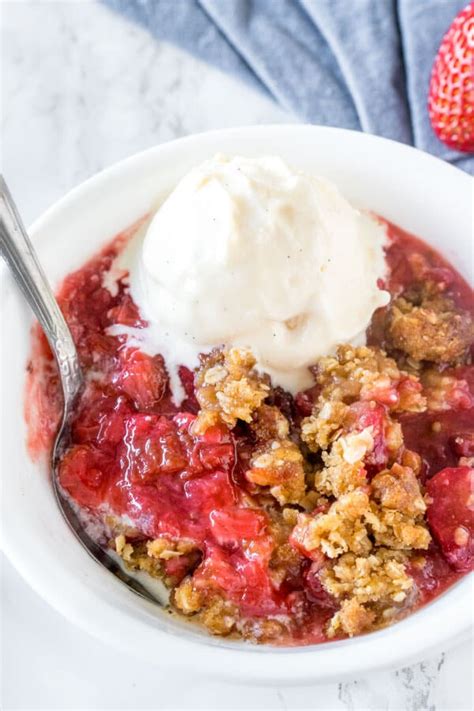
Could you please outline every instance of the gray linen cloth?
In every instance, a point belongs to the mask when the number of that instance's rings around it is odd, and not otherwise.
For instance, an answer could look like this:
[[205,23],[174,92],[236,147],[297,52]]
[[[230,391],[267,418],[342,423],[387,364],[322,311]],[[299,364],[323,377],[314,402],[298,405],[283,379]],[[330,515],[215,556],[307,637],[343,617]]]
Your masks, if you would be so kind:
[[442,37],[457,13],[466,5],[466,0],[102,0],[105,4],[146,27],[155,38],[173,43],[268,94],[276,101],[306,122],[361,130],[414,145],[456,165],[474,174],[474,158],[450,149],[438,140],[431,129],[427,108],[428,91],[431,68]]

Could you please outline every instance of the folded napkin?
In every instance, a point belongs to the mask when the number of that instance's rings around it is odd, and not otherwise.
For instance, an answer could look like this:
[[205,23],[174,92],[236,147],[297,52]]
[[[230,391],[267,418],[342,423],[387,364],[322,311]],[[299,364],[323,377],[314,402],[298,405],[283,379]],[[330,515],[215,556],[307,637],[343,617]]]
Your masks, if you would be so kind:
[[431,68],[442,37],[457,13],[465,6],[467,0],[101,0],[107,5],[146,27],[156,38],[171,42],[268,94],[283,106],[307,122],[361,130],[415,145],[474,174],[474,158],[450,149],[438,141],[431,128],[427,108],[428,88]]

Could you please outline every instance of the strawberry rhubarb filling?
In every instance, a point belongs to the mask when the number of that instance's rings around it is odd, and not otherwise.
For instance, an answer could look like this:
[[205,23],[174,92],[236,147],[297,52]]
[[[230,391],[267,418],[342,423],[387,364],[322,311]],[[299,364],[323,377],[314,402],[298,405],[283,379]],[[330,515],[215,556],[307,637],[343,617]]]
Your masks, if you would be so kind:
[[[168,357],[170,340],[162,353],[149,346],[150,316],[135,301],[129,270],[116,267],[142,227],[135,227],[114,239],[103,251],[65,279],[57,296],[77,345],[87,382],[72,423],[70,443],[59,466],[61,489],[93,526],[98,542],[120,558],[127,567],[161,580],[170,592],[170,608],[214,633],[274,644],[303,645],[364,633],[391,624],[433,599],[473,568],[474,450],[474,368],[471,364],[472,322],[472,291],[456,270],[428,245],[380,219],[386,238],[383,248],[385,269],[376,286],[387,296],[373,299],[365,336],[332,343],[325,329],[325,350],[308,363],[311,340],[307,332],[317,320],[317,311],[304,306],[308,319],[300,334],[305,349],[295,364],[295,379],[304,389],[288,387],[293,345],[279,333],[280,353],[273,357],[260,330],[252,342],[257,311],[246,319],[236,340],[203,348],[196,364],[187,359],[191,349],[176,348],[187,363]],[[35,455],[51,446],[61,402],[57,373],[43,334],[36,328],[33,333],[33,354],[28,367],[29,445]],[[194,336],[200,336],[202,314],[197,306],[198,323]],[[209,300],[212,294],[194,286],[195,293]],[[318,292],[308,288],[306,296],[318,300]],[[366,316],[354,312],[354,323]],[[180,312],[187,329],[188,316]]]

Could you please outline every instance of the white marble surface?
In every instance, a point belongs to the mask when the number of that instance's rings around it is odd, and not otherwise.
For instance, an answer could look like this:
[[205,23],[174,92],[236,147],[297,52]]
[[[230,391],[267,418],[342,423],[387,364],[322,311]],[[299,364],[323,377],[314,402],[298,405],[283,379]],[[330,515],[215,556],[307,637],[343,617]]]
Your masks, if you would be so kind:
[[[156,43],[144,32],[89,0],[35,1],[0,2],[2,17],[2,168],[28,224],[70,188],[112,162],[159,142],[210,128],[297,120],[264,98],[170,46]],[[473,708],[472,672],[474,657],[469,643],[421,663],[395,672],[381,672],[353,681],[291,689],[231,687],[212,680],[164,676],[159,666],[148,666],[115,652],[71,626],[26,586],[9,562],[2,558],[1,707],[6,709],[340,709],[460,711]]]

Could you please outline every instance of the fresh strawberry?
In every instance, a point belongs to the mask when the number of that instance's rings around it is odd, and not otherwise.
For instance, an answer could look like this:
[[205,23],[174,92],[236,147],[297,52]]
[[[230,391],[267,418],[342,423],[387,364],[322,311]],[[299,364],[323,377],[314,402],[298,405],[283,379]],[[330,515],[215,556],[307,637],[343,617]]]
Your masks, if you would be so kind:
[[469,153],[474,152],[474,2],[470,2],[456,17],[443,39],[433,66],[430,85],[428,106],[432,127],[439,139],[452,148]]

